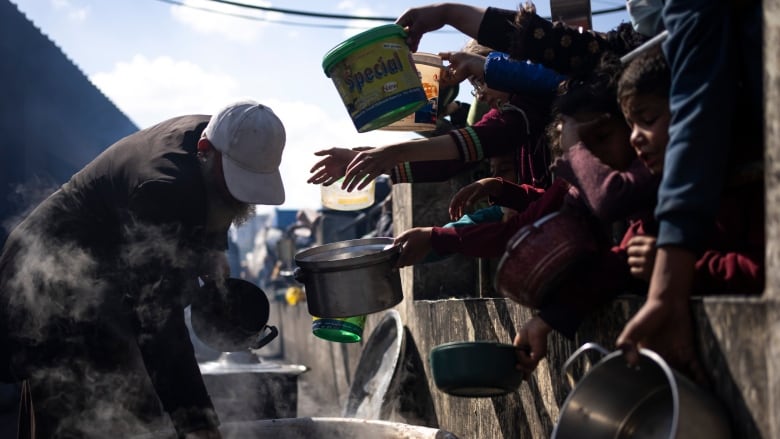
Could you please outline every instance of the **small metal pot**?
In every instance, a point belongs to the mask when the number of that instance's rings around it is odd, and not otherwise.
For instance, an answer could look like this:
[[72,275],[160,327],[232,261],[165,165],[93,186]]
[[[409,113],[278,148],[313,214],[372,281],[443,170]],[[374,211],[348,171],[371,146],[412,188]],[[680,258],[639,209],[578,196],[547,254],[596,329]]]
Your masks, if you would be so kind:
[[464,341],[447,343],[436,346],[430,351],[429,359],[432,375],[436,386],[444,392],[454,396],[469,397],[489,397],[503,395],[517,390],[524,378],[524,373],[516,368],[517,361],[516,352],[518,348],[512,345],[488,341]]
[[308,309],[311,315],[324,318],[345,317],[369,314],[390,308],[401,302],[403,298],[399,271],[395,266],[401,251],[400,246],[393,246],[393,238],[371,238],[336,242],[308,249],[298,253],[294,258],[298,267],[295,271],[294,278],[305,285]]
[[657,353],[641,348],[639,364],[635,367],[628,366],[621,351],[610,353],[596,343],[587,343],[570,356],[563,368],[564,380],[566,372],[577,358],[591,350],[598,350],[604,357],[581,378],[565,401],[552,435],[553,439],[585,438],[594,439],[637,438],[662,439],[686,439],[693,438],[726,439],[731,437],[726,415],[718,401],[685,377],[670,368]]

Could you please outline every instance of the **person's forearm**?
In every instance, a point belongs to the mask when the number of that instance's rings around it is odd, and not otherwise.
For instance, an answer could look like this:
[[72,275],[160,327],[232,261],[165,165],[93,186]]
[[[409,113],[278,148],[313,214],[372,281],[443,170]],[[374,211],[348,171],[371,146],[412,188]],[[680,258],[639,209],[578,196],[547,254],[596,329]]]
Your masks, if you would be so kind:
[[389,149],[395,150],[395,156],[398,158],[397,163],[408,162],[444,160],[451,160],[459,158],[457,147],[451,136],[447,135],[435,136],[437,137],[408,141],[388,146]]
[[656,255],[655,264],[648,291],[648,299],[668,303],[678,303],[686,300],[690,297],[695,271],[696,257],[694,253],[686,249],[679,247],[668,246],[659,248]]
[[485,8],[478,7],[459,3],[446,3],[442,5],[442,10],[446,23],[472,38],[476,39],[478,34],[481,22],[485,12]]

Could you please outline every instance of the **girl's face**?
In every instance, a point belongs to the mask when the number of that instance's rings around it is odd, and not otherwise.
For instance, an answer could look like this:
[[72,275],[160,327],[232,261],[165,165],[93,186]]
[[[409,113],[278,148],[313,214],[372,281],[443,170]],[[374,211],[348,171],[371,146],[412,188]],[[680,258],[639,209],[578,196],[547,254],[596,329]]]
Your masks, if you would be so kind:
[[653,174],[660,174],[663,169],[665,151],[669,140],[668,132],[670,117],[669,103],[667,98],[649,94],[628,97],[621,105],[625,118],[631,130],[630,142],[637,154]]
[[489,88],[485,88],[483,92],[480,94],[479,99],[485,102],[492,108],[500,108],[502,104],[506,104],[509,100],[509,93],[504,92],[496,90]]
[[592,152],[601,162],[615,170],[622,171],[628,168],[636,156],[629,142],[630,131],[624,122],[620,118],[602,113],[582,112],[571,116],[561,115],[561,147],[566,150],[577,142],[583,142],[586,148]]

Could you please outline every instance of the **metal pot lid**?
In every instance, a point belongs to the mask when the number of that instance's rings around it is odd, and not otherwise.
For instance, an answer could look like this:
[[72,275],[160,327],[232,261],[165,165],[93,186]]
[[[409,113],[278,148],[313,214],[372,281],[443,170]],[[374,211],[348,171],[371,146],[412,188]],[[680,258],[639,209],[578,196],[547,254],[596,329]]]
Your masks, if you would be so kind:
[[405,337],[403,326],[399,312],[391,309],[387,311],[372,332],[366,343],[357,366],[349,392],[347,403],[341,415],[347,418],[380,419],[385,406],[398,396],[393,394],[396,390],[392,384],[396,376],[396,371],[402,359]]
[[393,238],[368,238],[343,241],[327,244],[308,249],[298,253],[295,257],[296,263],[303,265],[315,265],[333,262],[353,262],[357,263],[375,259],[384,259],[401,250],[397,246],[393,246]]

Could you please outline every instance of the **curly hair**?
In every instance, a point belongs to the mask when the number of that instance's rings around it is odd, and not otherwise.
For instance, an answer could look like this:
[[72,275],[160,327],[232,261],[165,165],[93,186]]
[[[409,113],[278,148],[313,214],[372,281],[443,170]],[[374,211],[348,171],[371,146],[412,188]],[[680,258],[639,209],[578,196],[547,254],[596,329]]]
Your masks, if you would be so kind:
[[660,44],[648,49],[630,62],[624,69],[618,81],[617,96],[619,102],[624,103],[626,99],[639,95],[653,95],[663,97],[668,97],[671,84],[671,76],[670,69],[661,49]]

